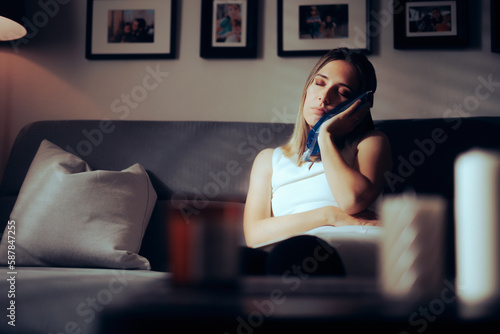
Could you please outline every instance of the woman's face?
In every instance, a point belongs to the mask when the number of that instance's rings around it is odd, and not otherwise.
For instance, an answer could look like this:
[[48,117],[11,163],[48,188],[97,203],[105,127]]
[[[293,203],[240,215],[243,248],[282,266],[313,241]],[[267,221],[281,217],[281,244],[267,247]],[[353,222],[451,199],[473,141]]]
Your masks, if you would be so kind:
[[347,100],[354,98],[358,91],[357,75],[354,66],[343,60],[335,60],[328,63],[320,69],[307,89],[306,96],[303,108],[303,116],[309,128],[313,127],[320,118],[341,103]]
[[239,5],[229,5],[227,11],[228,9],[227,15],[233,19],[239,18],[240,16],[240,10]]

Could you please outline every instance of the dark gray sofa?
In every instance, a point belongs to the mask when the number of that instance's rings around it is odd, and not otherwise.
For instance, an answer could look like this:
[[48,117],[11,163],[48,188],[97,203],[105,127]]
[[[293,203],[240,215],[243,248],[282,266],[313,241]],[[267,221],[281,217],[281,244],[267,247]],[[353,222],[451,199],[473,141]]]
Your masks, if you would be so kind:
[[[240,203],[244,205],[251,165],[257,152],[267,147],[276,147],[285,141],[292,129],[292,124],[185,121],[112,121],[73,120],[69,121],[43,121],[27,125],[19,134],[12,148],[0,187],[0,231],[4,230],[31,162],[42,140],[47,139],[62,148],[77,154],[94,169],[120,170],[139,162],[147,171],[159,198],[144,237],[140,253],[151,261],[152,271],[86,268],[51,268],[19,267],[16,283],[16,327],[9,326],[2,312],[1,316],[0,333],[53,333],[68,332],[89,333],[98,331],[99,316],[111,302],[118,304],[142,295],[153,294],[165,288],[164,284],[169,278],[169,266],[166,248],[168,208],[180,200],[191,199]],[[393,172],[386,174],[385,193],[399,193],[408,189],[421,193],[440,194],[453,205],[453,163],[458,154],[472,147],[500,148],[500,116],[471,118],[400,120],[383,120],[375,122],[376,127],[387,134],[391,143],[394,165]],[[0,309],[5,310],[9,306],[7,268],[2,268],[0,280]],[[449,218],[446,246],[448,251],[447,275],[453,277],[452,209]],[[212,184],[212,191],[207,191],[206,184]],[[230,161],[232,173],[226,173]],[[107,301],[96,305],[95,300]],[[110,282],[123,284],[112,286]]]

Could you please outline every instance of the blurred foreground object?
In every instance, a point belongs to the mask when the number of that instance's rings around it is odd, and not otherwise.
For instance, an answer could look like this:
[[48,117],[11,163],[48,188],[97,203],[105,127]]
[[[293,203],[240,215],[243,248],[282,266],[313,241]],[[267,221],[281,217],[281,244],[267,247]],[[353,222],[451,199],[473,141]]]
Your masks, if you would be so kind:
[[455,222],[457,285],[460,289],[459,297],[462,315],[467,317],[486,316],[494,304],[498,303],[500,292],[500,227],[500,152],[480,149],[472,149],[458,156],[455,162]]
[[440,196],[419,196],[412,194],[386,196],[381,206],[381,217],[385,231],[382,239],[381,250],[381,285],[383,293],[390,298],[406,298],[411,299],[426,298],[438,292],[442,287],[444,276],[444,228],[446,208],[446,201]]
[[241,224],[242,213],[239,207],[223,203],[212,203],[199,209],[194,205],[186,205],[181,208],[173,209],[170,214],[169,228],[170,242],[170,250],[173,280],[176,284],[187,285],[231,286],[235,284],[238,277],[239,263],[238,234],[238,228]]

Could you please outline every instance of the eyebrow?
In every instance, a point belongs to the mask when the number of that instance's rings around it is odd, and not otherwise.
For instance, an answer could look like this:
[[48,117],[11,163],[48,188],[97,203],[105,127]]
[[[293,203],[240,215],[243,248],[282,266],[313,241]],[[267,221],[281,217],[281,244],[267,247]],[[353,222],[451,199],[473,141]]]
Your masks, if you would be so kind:
[[[323,74],[319,73],[318,73],[314,76],[318,76],[324,79],[329,80],[329,77]],[[351,90],[352,92],[353,90],[353,88],[347,84],[343,83],[339,83],[339,85],[347,88]]]

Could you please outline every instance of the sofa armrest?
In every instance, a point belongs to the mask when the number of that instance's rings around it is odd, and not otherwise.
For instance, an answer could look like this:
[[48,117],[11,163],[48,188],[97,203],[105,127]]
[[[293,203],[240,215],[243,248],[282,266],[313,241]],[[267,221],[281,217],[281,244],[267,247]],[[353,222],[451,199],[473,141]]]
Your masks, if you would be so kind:
[[3,234],[5,228],[10,218],[10,215],[15,204],[17,197],[15,196],[2,196],[4,197],[0,197],[0,241]]

